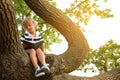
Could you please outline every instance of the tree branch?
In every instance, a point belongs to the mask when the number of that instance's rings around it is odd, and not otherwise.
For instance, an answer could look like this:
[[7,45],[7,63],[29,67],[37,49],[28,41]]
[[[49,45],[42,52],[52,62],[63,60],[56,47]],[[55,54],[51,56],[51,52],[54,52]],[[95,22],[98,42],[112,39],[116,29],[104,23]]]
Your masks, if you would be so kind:
[[115,69],[99,75],[98,76],[90,77],[82,77],[76,76],[65,74],[55,76],[53,80],[120,80],[120,68],[116,69]]
[[[56,59],[51,68],[54,71],[52,72],[60,73],[64,72],[68,72],[68,73],[74,70],[80,66],[87,54],[89,49],[88,46],[87,42],[79,27],[74,24],[63,12],[57,9],[51,5],[45,0],[25,0],[25,1],[30,8],[40,17],[45,20],[45,21],[53,26],[65,37],[68,42],[68,44],[69,48],[66,51],[66,52],[60,55],[58,55]],[[60,65],[58,66],[57,67],[56,69],[56,64],[57,65]]]

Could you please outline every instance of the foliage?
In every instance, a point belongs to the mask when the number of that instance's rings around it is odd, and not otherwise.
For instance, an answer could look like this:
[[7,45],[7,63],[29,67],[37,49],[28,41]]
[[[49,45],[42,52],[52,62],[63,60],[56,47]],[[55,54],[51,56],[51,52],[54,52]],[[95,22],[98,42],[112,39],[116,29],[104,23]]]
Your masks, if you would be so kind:
[[[113,17],[113,14],[110,14],[111,10],[110,9],[106,9],[102,10],[98,8],[101,7],[96,3],[100,0],[75,0],[74,3],[72,3],[70,8],[66,9],[65,13],[70,17],[73,19],[74,19],[75,23],[78,23],[76,24],[80,25],[80,23],[84,23],[86,26],[89,21],[91,16],[95,15],[100,17],[103,18],[108,18]],[[106,2],[107,2],[107,0],[103,0]]]
[[[105,45],[101,46],[100,47],[100,48],[95,50],[91,49],[89,52],[88,57],[84,62],[80,68],[81,69],[86,65],[87,65],[89,66],[84,69],[86,72],[86,70],[90,70],[89,67],[90,64],[94,64],[101,73],[104,72],[117,68],[119,68],[120,66],[120,45],[116,43],[112,40],[109,40]],[[91,69],[94,73],[95,69],[94,68]]]
[[[59,43],[62,41],[59,37],[60,33],[54,28],[49,24],[45,22],[45,21],[40,18],[33,12],[32,11],[26,4],[24,1],[25,0],[14,0],[14,6],[16,14],[16,17],[18,25],[19,29],[18,27],[20,36],[23,32],[24,33],[23,29],[21,29],[22,27],[21,28],[22,21],[24,18],[29,16],[36,20],[38,24],[38,28],[37,31],[42,32],[43,32],[43,36],[45,40],[46,45],[45,46],[46,48],[44,49],[50,50],[50,45],[52,45],[52,43],[56,43],[54,42]],[[48,0],[48,1],[51,5],[56,6],[56,3],[52,0]]]

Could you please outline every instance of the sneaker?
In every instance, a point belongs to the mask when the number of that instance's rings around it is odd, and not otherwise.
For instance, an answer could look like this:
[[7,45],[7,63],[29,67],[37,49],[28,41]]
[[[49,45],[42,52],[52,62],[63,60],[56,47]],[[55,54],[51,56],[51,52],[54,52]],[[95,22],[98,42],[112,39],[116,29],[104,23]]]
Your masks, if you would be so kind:
[[50,64],[43,64],[41,68],[41,72],[42,71],[46,73],[49,73],[50,72],[49,65]]
[[38,67],[35,72],[35,76],[37,77],[45,75],[45,72],[41,71],[40,67]]

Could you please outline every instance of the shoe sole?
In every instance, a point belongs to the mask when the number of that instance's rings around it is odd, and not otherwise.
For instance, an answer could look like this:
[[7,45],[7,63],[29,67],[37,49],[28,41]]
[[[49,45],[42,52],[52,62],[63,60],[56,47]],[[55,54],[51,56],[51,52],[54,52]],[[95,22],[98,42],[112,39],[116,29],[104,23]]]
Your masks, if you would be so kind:
[[45,72],[42,72],[40,73],[34,76],[39,77],[45,75]]

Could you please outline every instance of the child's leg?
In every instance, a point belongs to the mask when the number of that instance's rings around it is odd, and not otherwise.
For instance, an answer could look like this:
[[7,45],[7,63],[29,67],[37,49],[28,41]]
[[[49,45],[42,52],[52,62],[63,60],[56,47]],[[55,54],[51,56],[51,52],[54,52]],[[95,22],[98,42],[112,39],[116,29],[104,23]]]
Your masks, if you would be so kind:
[[36,53],[37,52],[33,49],[29,49],[25,51],[28,53],[29,53],[30,57],[30,58],[35,69],[39,66],[38,63]]
[[41,49],[39,48],[37,49],[36,50],[36,51],[38,58],[42,65],[41,67],[41,71],[46,72],[44,73],[48,73],[50,70],[48,66],[50,65],[46,64],[45,57],[45,56]]
[[36,51],[38,58],[41,63],[41,64],[45,64],[46,63],[45,59],[45,55],[44,54],[40,48],[36,49]]
[[30,49],[25,51],[28,52],[30,54],[30,58],[35,69],[35,76],[38,77],[46,74],[44,73],[46,72],[42,72],[38,64],[37,56],[36,55],[36,51],[34,49]]

